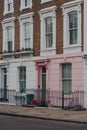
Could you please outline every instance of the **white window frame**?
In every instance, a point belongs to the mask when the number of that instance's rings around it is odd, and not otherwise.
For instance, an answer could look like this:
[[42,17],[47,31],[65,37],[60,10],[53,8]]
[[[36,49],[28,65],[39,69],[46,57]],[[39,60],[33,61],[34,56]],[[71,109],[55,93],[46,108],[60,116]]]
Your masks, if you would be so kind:
[[[53,20],[52,17],[48,17],[45,19],[45,41],[46,41],[46,48],[51,48],[53,43]],[[51,21],[52,24],[52,30],[48,30],[48,21]],[[51,36],[51,38],[50,38],[50,42],[49,41],[47,41],[47,38],[49,38],[49,36]],[[49,42],[47,43],[47,42]],[[48,44],[48,43],[50,43]],[[47,22],[46,21],[47,21]]]
[[[81,45],[82,47],[81,42],[82,41],[81,34],[81,8],[82,0],[77,0],[70,2],[66,3],[61,6],[63,13],[63,52],[65,53],[80,52],[81,52]],[[72,12],[76,11],[77,13],[78,24],[77,22],[78,26],[78,28],[77,41],[78,39],[77,44],[69,44],[69,15],[67,15],[71,12]]]
[[[39,11],[40,19],[41,22],[40,25],[41,32],[40,33],[41,36],[39,37],[41,38],[40,40],[41,46],[40,44],[40,49],[41,55],[45,55],[43,54],[44,50],[46,55],[46,51],[49,51],[50,54],[48,55],[56,53],[56,13],[57,7],[55,6],[53,6],[48,8],[42,9]],[[52,17],[53,25],[53,42],[52,47],[48,48],[46,48],[46,40],[43,39],[46,39],[45,30],[45,19],[49,17]],[[53,53],[50,53],[50,51],[53,51]]]
[[[26,89],[26,83],[26,78],[24,79],[24,73],[23,73],[25,69],[25,75],[26,73],[26,66],[20,66],[19,69],[19,89],[20,93],[25,93]],[[23,76],[22,74],[23,78],[23,79],[20,79],[20,69],[22,69],[22,70]],[[23,86],[21,88],[20,84],[22,81],[23,85],[24,85],[25,85],[25,86]],[[23,83],[25,82],[25,84]],[[22,88],[23,87],[25,88]]]
[[[69,43],[70,45],[77,44],[78,38],[79,37],[75,37],[76,34],[77,36],[78,32],[78,16],[77,11],[72,11],[74,12],[70,12],[68,15],[69,17],[68,18],[69,22],[69,26],[68,31],[69,29],[68,33],[69,31]],[[76,26],[75,24],[75,20],[74,22],[75,19],[71,21],[73,21],[73,26],[71,26],[70,21],[70,20],[73,16],[74,19],[76,16],[77,21],[76,19]],[[73,31],[75,34],[74,36],[72,40],[70,35],[73,35]]]
[[23,24],[25,23],[29,23],[30,25],[30,48],[33,49],[33,17],[34,13],[33,12],[31,13],[25,14],[20,16],[19,18],[20,28],[20,49],[24,48],[25,49],[24,35]]
[[14,2],[14,0],[10,0],[12,1],[12,10],[8,11],[8,3],[7,2],[9,1],[5,0],[4,1],[4,15],[9,13],[13,13],[14,11],[14,6],[13,8]]
[[49,2],[54,0],[41,0],[41,3],[44,3]]
[[2,22],[3,32],[3,53],[5,50],[8,51],[7,48],[7,35],[6,28],[10,26],[12,27],[12,51],[14,51],[14,43],[15,31],[15,27],[14,20],[15,22],[15,17],[11,17],[13,18],[4,19]]
[[[29,23],[25,23],[23,24],[24,28],[24,38],[25,40],[24,39],[25,47],[26,48],[30,48],[30,39],[31,41],[30,36],[30,23],[28,22]],[[26,31],[25,27],[26,25],[28,29],[28,34],[26,36]],[[26,45],[26,41],[28,41],[28,45]],[[27,26],[27,25],[28,25],[29,26]]]
[[[72,64],[70,63],[66,63],[64,64],[62,64],[62,88],[63,92],[65,90],[66,91],[68,91],[68,92],[65,92],[63,93],[66,95],[71,93],[72,92]],[[68,68],[67,73],[69,74],[69,70],[70,72],[71,76],[69,77],[66,76],[66,74],[63,78],[63,68],[64,70],[63,66],[65,66],[66,65],[68,67],[69,65],[71,69],[70,70]],[[70,86],[70,88],[69,87],[69,84],[68,85],[68,86],[67,86],[63,86],[63,83],[65,82],[69,83],[69,81],[71,83]],[[68,87],[67,90],[66,87]],[[70,89],[70,90],[69,92],[68,89],[69,91],[69,89]],[[64,87],[64,88],[63,89],[63,87]]]
[[[12,51],[12,35],[11,37],[12,33],[12,26],[8,26],[6,29],[7,33],[6,31],[7,37],[7,46],[8,50],[7,48],[8,52],[10,52]],[[10,33],[10,34],[9,35],[9,33]]]
[[25,7],[25,3],[24,0],[21,0],[20,11],[24,10],[22,9],[32,8],[32,0],[30,0],[30,5],[26,6]]

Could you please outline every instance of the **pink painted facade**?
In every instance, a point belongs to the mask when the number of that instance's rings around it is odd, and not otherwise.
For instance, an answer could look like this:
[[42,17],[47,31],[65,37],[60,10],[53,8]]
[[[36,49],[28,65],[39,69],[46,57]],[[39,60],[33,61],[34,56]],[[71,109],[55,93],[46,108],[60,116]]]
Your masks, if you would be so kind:
[[[37,77],[37,86],[39,86],[38,88],[42,89],[41,82],[41,73],[40,69],[42,66],[46,66],[46,90],[50,91],[61,92],[62,90],[62,64],[64,64],[71,63],[72,67],[72,83],[71,88],[72,86],[72,92],[77,91],[83,91],[83,82],[84,64],[83,55],[82,53],[79,53],[75,54],[64,54],[64,55],[62,54],[50,57],[46,57],[45,59],[45,56],[42,60],[40,57],[40,59],[36,61],[37,75],[38,79]],[[61,104],[62,96],[63,95],[59,94],[59,98],[61,98],[57,100],[59,101],[55,101],[55,98],[54,100],[52,96],[51,98],[51,93],[50,94],[50,99],[52,103],[53,104],[55,105],[60,104],[61,107]],[[67,97],[65,101],[66,103],[67,101]],[[57,93],[54,93],[54,96],[56,96],[55,94]]]
[[41,59],[37,60],[36,62],[37,74],[38,76],[37,81],[38,79],[37,83],[39,87],[40,83],[40,67],[45,66],[46,66],[47,72],[47,79],[46,84],[47,82],[46,89],[50,89],[49,88],[52,90],[61,90],[62,81],[60,80],[62,80],[61,77],[62,70],[61,69],[62,64],[69,63],[73,64],[72,65],[72,91],[79,90],[83,90],[83,72],[84,74],[83,69],[84,65],[83,54],[81,53],[78,54],[73,54],[73,55],[71,54],[67,55],[69,54],[65,55],[66,54],[62,55],[64,54],[54,56],[52,57],[48,57]]

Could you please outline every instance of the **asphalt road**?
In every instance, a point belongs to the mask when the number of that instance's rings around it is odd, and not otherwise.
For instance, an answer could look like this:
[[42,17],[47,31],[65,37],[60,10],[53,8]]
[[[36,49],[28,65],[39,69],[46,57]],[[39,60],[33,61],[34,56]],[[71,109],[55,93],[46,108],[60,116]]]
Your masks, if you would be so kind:
[[68,122],[66,124],[66,122],[50,121],[37,119],[25,118],[15,117],[0,115],[0,130],[87,130],[87,124],[72,123]]

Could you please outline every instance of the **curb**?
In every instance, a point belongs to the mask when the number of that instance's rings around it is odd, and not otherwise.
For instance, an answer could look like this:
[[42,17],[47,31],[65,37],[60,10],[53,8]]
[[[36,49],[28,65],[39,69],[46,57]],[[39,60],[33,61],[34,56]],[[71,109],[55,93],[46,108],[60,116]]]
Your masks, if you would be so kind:
[[67,122],[74,123],[87,124],[87,122],[77,121],[73,120],[69,120],[65,119],[66,120],[62,119],[55,119],[43,117],[39,117],[26,115],[18,114],[10,113],[0,112],[0,115],[11,116],[16,117],[29,118],[39,119],[44,120],[54,121]]

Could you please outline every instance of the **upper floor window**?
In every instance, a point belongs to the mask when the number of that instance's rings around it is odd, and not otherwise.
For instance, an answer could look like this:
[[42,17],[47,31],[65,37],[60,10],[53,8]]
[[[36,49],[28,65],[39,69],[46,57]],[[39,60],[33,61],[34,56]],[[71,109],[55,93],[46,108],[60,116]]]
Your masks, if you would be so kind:
[[69,43],[72,44],[77,44],[78,40],[78,36],[77,38],[78,34],[78,16],[76,11],[74,12],[69,13]]
[[8,26],[6,29],[7,37],[7,48],[8,52],[11,52],[12,50],[12,41],[13,43],[12,38],[12,26]]
[[42,47],[40,49],[41,55],[52,55],[50,54],[54,55],[56,52],[56,8],[57,10],[56,6],[51,6],[53,7],[46,8],[39,11],[41,22],[41,40],[40,38],[41,42],[39,43],[41,43],[40,47]]
[[31,13],[22,15],[19,17],[20,25],[20,49],[28,49],[26,50],[31,49],[33,49],[33,12]]
[[53,0],[41,0],[41,3],[44,3],[52,1]]
[[53,24],[52,17],[47,18],[45,19],[45,23],[46,25],[45,24],[46,28],[45,26],[46,30],[45,32],[47,33],[45,34],[46,36],[46,48],[52,47],[53,41]]
[[27,22],[23,24],[24,28],[24,38],[25,48],[30,48],[30,24]]
[[13,12],[13,0],[4,0],[4,14],[11,13]]
[[5,52],[10,53],[10,52],[14,51],[14,27],[15,29],[14,25],[15,27],[14,22],[15,18],[13,17],[11,18],[5,19],[2,21],[3,31],[3,52]]
[[28,8],[32,8],[32,0],[21,0],[21,5],[20,10]]
[[19,67],[19,91],[20,93],[24,93],[26,90],[26,67],[22,66],[23,67]]
[[63,52],[65,53],[80,52],[81,52],[81,39],[82,41],[81,36],[81,20],[82,22],[81,17],[81,8],[82,0],[74,0],[76,1],[69,2],[62,5],[63,13],[64,17],[63,18],[63,31],[64,29],[63,34],[64,32],[63,37],[64,35],[63,40]]

